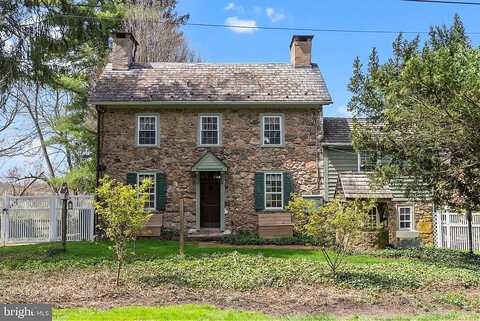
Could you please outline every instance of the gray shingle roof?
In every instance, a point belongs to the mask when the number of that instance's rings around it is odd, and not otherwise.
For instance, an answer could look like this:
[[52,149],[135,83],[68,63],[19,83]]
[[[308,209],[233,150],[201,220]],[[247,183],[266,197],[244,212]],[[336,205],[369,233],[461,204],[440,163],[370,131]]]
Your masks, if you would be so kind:
[[393,199],[393,194],[388,186],[380,187],[376,187],[370,184],[370,180],[367,174],[362,172],[343,172],[339,174],[339,178],[337,182],[337,189],[340,188],[345,198],[365,198],[388,199]]
[[151,63],[143,65],[135,65],[130,70],[120,71],[113,71],[110,64],[106,66],[89,98],[89,103],[116,102],[232,102],[280,102],[303,103],[310,102],[322,104],[331,104],[331,98],[321,73],[317,65],[312,65],[312,68],[294,68],[291,64],[283,63],[249,64],[211,63]]
[[352,118],[344,118],[324,117],[324,137],[323,144],[351,144],[352,142],[351,134],[352,130],[353,122]]

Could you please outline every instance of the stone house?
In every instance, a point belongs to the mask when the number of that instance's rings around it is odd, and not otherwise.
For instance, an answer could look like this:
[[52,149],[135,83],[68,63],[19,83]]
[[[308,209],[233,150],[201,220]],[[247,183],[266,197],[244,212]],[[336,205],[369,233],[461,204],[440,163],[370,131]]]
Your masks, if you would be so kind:
[[[333,180],[343,169],[332,163],[333,146],[351,149],[351,140],[347,133],[332,133],[331,119],[323,118],[323,107],[333,102],[318,66],[311,61],[312,36],[293,36],[290,45],[290,63],[158,63],[136,64],[134,60],[136,41],[130,33],[114,33],[111,60],[99,78],[88,100],[98,110],[98,176],[107,175],[133,185],[148,177],[156,182],[150,191],[150,202],[146,205],[154,214],[143,235],[159,235],[162,228],[177,229],[180,198],[184,200],[184,212],[190,237],[212,237],[242,230],[254,231],[266,238],[292,235],[292,220],[285,208],[293,191],[318,201],[328,200],[337,185]],[[340,136],[348,140],[345,145],[336,145]],[[392,231],[392,241],[396,238],[396,231]],[[354,160],[349,156],[343,163]]]

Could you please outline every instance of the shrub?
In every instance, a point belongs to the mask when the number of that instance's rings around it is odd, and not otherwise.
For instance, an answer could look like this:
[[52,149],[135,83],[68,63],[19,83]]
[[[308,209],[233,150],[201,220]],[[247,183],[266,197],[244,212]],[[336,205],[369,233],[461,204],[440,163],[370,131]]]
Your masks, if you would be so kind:
[[113,243],[113,247],[117,262],[117,271],[116,284],[119,284],[121,268],[128,254],[127,248],[130,241],[134,240],[139,232],[146,224],[151,216],[144,208],[146,202],[149,196],[146,192],[153,183],[149,180],[145,180],[139,185],[135,186],[125,185],[107,177],[101,180],[101,184],[97,189],[99,200],[95,205],[97,214],[101,217],[104,223],[103,227],[106,235]]
[[318,239],[309,236],[296,234],[292,237],[282,238],[266,239],[260,238],[257,234],[247,231],[240,231],[234,234],[223,236],[222,241],[226,243],[237,245],[321,245]]

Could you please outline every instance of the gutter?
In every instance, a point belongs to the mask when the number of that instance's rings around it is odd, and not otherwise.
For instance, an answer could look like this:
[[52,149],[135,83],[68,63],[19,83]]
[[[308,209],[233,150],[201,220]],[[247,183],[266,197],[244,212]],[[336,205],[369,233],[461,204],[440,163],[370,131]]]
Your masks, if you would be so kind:
[[326,147],[330,146],[334,147],[335,146],[340,146],[351,147],[354,145],[351,143],[322,143],[322,146],[326,146]]

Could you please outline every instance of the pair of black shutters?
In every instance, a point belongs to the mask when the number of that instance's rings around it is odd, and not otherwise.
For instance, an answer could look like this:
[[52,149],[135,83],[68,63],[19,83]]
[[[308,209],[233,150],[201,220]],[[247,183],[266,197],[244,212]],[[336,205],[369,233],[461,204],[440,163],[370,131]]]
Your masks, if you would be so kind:
[[[254,190],[255,208],[257,210],[265,210],[265,172],[256,172],[255,175],[255,185]],[[291,199],[291,195],[294,191],[294,183],[292,178],[289,172],[283,172],[283,206],[285,207]]]
[[[155,197],[156,201],[156,210],[161,211],[165,210],[166,202],[167,187],[166,176],[164,173],[155,173],[155,183],[154,181],[156,193]],[[136,185],[137,181],[138,173],[127,173],[127,184],[132,185]]]

